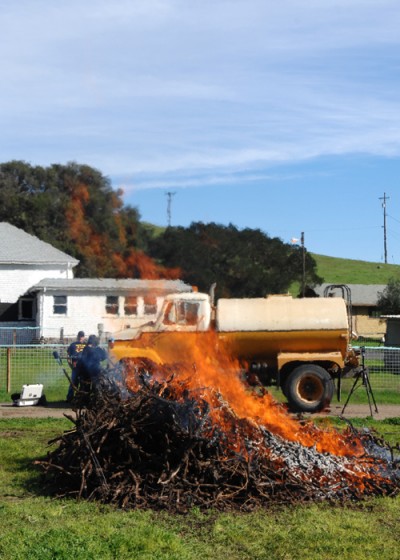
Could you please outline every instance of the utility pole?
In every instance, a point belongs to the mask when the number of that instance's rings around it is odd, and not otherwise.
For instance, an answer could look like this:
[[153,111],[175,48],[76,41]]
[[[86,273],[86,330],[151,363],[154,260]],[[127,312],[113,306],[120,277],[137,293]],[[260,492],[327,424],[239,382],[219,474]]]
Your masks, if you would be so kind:
[[306,278],[306,256],[305,241],[305,237],[304,232],[301,232],[301,235],[300,240],[297,238],[292,237],[291,242],[293,243],[297,243],[300,241],[302,253],[302,269],[301,290],[301,297],[305,298]]
[[165,193],[168,199],[167,206],[167,222],[169,228],[171,225],[171,215],[172,197],[177,193],[168,191],[168,192]]
[[382,203],[383,210],[384,222],[383,226],[384,232],[384,263],[387,264],[387,237],[386,216],[386,201],[387,201],[389,197],[386,197],[386,193],[384,193],[384,196],[379,199],[384,201]]
[[302,257],[302,296],[304,299],[305,295],[305,281],[306,273],[305,275],[306,269],[306,265],[305,267],[306,262],[305,255],[304,232],[301,232],[301,237]]

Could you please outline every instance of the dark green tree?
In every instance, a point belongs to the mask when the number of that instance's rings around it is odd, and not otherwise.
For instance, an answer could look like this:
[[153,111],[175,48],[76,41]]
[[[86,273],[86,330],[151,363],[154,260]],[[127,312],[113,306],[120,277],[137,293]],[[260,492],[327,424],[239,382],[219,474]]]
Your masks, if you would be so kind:
[[[299,247],[286,244],[277,238],[270,238],[258,229],[238,229],[232,225],[194,223],[188,228],[168,228],[155,238],[152,228],[141,223],[138,209],[123,204],[122,191],[113,189],[110,180],[92,167],[71,162],[66,165],[56,164],[47,167],[33,166],[21,160],[0,164],[0,220],[8,222],[34,235],[81,261],[74,274],[83,277],[109,277],[176,278],[179,273],[185,280],[206,291],[216,281],[219,296],[253,297],[286,292],[293,281],[302,281],[302,253]],[[314,259],[306,253],[306,281],[309,286],[322,280],[316,275]]]
[[60,206],[60,195],[57,184],[57,178],[52,168],[46,168],[35,166],[19,161],[12,161],[0,165],[0,221],[7,221],[29,233],[34,234],[46,241],[52,238],[55,232],[62,227],[63,221],[60,225],[60,219],[63,214],[59,212]]
[[[185,281],[198,286],[201,291],[208,291],[213,282],[217,282],[217,295],[225,297],[262,297],[267,295],[287,292],[291,284],[302,279],[302,253],[299,247],[283,243],[279,238],[271,238],[258,229],[247,228],[240,230],[233,225],[225,226],[213,223],[206,224],[198,222],[191,224],[189,228],[179,227],[169,227],[150,244],[150,255],[167,267],[177,267],[181,269],[181,276]],[[316,273],[316,263],[308,253],[306,259],[307,283],[311,285],[322,281]]]
[[389,315],[393,315],[400,314],[400,279],[396,278],[391,278],[383,292],[378,296],[377,305],[379,311],[383,314]]
[[[129,206],[125,207],[122,200],[122,191],[113,189],[108,178],[103,176],[98,170],[72,162],[66,165],[55,164],[46,168],[31,165],[21,161],[12,161],[0,165],[0,221],[6,221],[43,240],[79,259],[80,263],[75,272],[77,276],[97,277],[132,277],[140,274],[143,260],[140,241],[141,235],[140,215],[137,209]],[[151,262],[147,259],[145,269],[149,274]]]

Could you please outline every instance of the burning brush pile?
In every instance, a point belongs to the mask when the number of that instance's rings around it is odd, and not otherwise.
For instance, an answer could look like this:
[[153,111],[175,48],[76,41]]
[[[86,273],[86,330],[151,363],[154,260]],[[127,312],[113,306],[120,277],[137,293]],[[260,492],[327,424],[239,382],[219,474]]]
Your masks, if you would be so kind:
[[[56,440],[58,447],[41,463],[46,479],[60,496],[66,495],[95,500],[125,508],[149,508],[185,512],[191,507],[248,510],[273,503],[290,503],[328,500],[332,502],[357,499],[373,495],[397,495],[400,487],[399,463],[393,458],[393,450],[370,434],[356,432],[350,426],[344,434],[333,430],[319,430],[310,422],[300,422],[291,417],[266,394],[259,396],[250,395],[238,379],[229,383],[242,388],[236,404],[229,403],[223,391],[197,385],[178,367],[161,367],[149,362],[142,361],[110,371],[102,386],[83,407],[78,405],[75,417],[69,417],[75,426]],[[250,411],[246,417],[241,408],[245,407]]]

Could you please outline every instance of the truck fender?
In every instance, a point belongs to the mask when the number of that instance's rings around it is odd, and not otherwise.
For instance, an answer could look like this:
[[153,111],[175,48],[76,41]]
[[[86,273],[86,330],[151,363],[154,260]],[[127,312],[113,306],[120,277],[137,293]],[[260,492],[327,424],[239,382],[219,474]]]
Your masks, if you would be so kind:
[[156,351],[149,348],[131,348],[126,346],[126,347],[118,349],[113,349],[112,354],[114,358],[118,361],[134,359],[145,359],[150,360],[158,364],[162,364],[163,362],[160,357]]
[[340,351],[333,351],[331,352],[282,352],[278,354],[277,359],[278,370],[281,370],[285,366],[291,363],[296,363],[300,362],[305,363],[329,363],[336,364],[341,370],[344,366],[344,359]]

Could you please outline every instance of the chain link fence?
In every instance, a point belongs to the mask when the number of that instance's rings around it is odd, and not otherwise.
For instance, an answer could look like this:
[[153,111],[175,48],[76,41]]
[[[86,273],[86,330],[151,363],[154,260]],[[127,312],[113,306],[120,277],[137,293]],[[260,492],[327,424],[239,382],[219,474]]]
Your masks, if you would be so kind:
[[68,375],[70,374],[70,369],[66,359],[66,355],[67,345],[14,345],[12,346],[0,346],[0,390],[1,394],[8,393],[10,394],[20,392],[23,385],[38,384],[43,384],[43,390],[48,400],[64,400],[66,396],[68,387],[68,380],[60,365],[53,356],[53,352],[57,351],[61,357],[64,357],[63,365]]
[[380,347],[363,347],[365,354],[365,365],[367,366],[372,389],[375,390],[385,390],[392,391],[400,395],[400,348],[379,346]]
[[[65,372],[70,375],[70,369],[66,359],[68,344],[52,343],[54,344],[0,344],[0,398],[6,399],[9,394],[21,391],[22,385],[37,384],[43,384],[43,390],[48,401],[65,400],[68,387],[68,380]],[[364,356],[365,364],[368,368],[370,384],[378,403],[400,404],[400,348],[390,348],[382,347],[366,347]],[[342,379],[342,397],[346,398],[354,383],[354,378]],[[61,359],[61,363],[55,359],[53,353],[57,351]]]
[[[0,399],[7,401],[12,393],[20,393],[23,385],[42,384],[47,401],[54,401],[65,400],[69,384],[67,376],[72,373],[67,361],[67,349],[70,343],[77,338],[73,337],[65,337],[63,328],[50,330],[50,336],[46,338],[40,335],[39,327],[8,327],[0,327]],[[57,361],[53,354],[56,350],[62,362]]]

